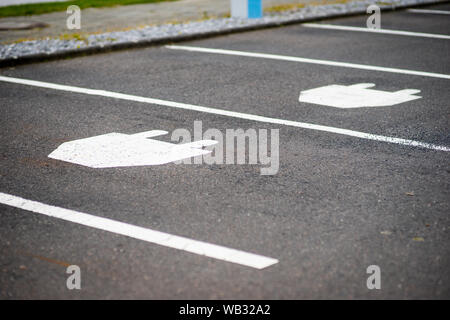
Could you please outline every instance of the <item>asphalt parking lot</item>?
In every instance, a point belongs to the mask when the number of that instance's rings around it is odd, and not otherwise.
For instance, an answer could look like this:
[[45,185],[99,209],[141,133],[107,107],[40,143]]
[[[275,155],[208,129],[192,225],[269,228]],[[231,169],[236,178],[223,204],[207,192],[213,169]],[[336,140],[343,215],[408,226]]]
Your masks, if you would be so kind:
[[[382,13],[382,28],[415,34],[383,33],[294,25],[154,47],[0,69],[1,140],[0,149],[0,298],[46,298],[251,299],[450,298],[450,208],[449,127],[450,39],[434,35],[450,35],[450,15],[401,11]],[[202,121],[203,130],[214,128],[224,132],[228,129],[279,129],[279,171],[273,175],[260,175],[261,164],[178,164],[93,168],[47,157],[63,143],[110,133],[132,134],[161,129],[170,133],[151,139],[169,142],[172,131],[182,128],[194,132],[194,121]],[[372,89],[393,92],[409,89],[419,98],[390,106],[343,108],[299,101],[300,92],[332,85],[347,86],[372,83]],[[102,218],[88,226],[78,215],[83,213],[120,222],[114,230],[137,226],[150,231],[141,236],[111,231]],[[366,15],[321,21],[320,24],[366,28]],[[67,290],[68,265],[80,266],[82,290]],[[381,272],[381,289],[369,290],[366,284],[369,265],[379,265]],[[49,216],[50,206],[72,210],[72,221]],[[177,248],[159,242],[153,230],[184,243]],[[449,3],[421,9],[450,11]],[[227,249],[240,250],[233,258],[227,258]]]

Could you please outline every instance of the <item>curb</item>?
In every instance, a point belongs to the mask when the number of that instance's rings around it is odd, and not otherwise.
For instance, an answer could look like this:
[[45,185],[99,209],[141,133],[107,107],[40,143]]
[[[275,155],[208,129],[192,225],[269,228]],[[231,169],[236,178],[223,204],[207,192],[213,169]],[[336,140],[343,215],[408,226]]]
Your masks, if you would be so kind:
[[[176,36],[170,36],[158,39],[146,40],[135,42],[126,42],[83,48],[67,50],[56,52],[50,54],[46,53],[42,53],[13,58],[9,58],[0,60],[0,68],[11,67],[19,65],[26,64],[78,57],[83,56],[135,48],[139,48],[169,44],[185,41],[202,39],[242,32],[259,30],[284,26],[308,22],[314,22],[329,19],[362,15],[366,15],[366,10],[356,10],[348,13],[330,14],[320,16],[297,19],[281,22],[272,22],[261,24],[248,26],[236,27],[231,29],[205,32],[200,33]],[[380,7],[381,11],[386,12],[416,7],[421,7],[436,4],[442,4],[449,3],[450,1],[435,0],[424,3],[400,5],[398,6],[393,5]]]

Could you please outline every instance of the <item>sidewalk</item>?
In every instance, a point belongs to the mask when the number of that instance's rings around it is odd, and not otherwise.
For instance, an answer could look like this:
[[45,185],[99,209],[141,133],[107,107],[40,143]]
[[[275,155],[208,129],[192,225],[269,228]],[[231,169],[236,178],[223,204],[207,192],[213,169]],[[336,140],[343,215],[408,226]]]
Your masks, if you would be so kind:
[[[304,1],[308,1],[308,5],[290,7],[285,5],[265,13],[263,18],[259,19],[229,18],[229,2],[225,0],[181,0],[176,2],[164,2],[155,4],[127,6],[104,9],[87,9],[82,11],[81,30],[66,30],[66,12],[27,17],[20,17],[21,21],[37,21],[49,24],[47,28],[27,30],[0,31],[0,67],[60,58],[84,54],[89,54],[138,47],[163,44],[252,30],[328,18],[359,14],[365,15],[369,5],[376,4],[384,11],[420,5],[445,2],[446,0],[378,0],[322,0],[316,1],[304,0],[270,0],[272,10],[274,5],[294,1],[298,4]],[[0,21],[13,20],[18,21],[18,18],[7,18]]]
[[0,7],[13,5],[26,4],[40,3],[51,2],[59,2],[70,1],[68,0],[2,0],[0,3]]
[[[9,43],[24,40],[42,39],[48,37],[56,37],[64,34],[77,33],[97,33],[117,31],[152,25],[157,25],[169,23],[175,23],[208,19],[212,17],[227,17],[230,13],[230,0],[180,0],[173,2],[165,2],[134,5],[103,8],[91,8],[82,10],[81,19],[81,30],[68,30],[66,27],[67,13],[63,11],[40,15],[19,17],[14,17],[0,18],[0,25],[13,22],[38,22],[48,24],[47,28],[39,28],[28,30],[16,30],[0,31],[0,43]],[[297,3],[306,3],[313,2],[313,0],[264,0],[264,5],[266,8],[284,4]],[[315,2],[332,3],[336,3],[336,0],[315,1]]]

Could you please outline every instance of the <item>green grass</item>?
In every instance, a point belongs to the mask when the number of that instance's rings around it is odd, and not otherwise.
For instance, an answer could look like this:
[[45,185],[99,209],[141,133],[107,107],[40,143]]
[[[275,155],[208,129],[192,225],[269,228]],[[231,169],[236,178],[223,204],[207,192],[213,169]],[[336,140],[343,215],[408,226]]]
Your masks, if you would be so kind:
[[0,17],[22,16],[48,13],[58,11],[66,11],[69,5],[77,5],[82,9],[94,7],[94,8],[105,7],[110,7],[120,5],[129,5],[136,4],[153,3],[167,1],[178,1],[176,0],[72,0],[74,1],[60,2],[53,2],[34,4],[12,5],[13,6],[0,7]]

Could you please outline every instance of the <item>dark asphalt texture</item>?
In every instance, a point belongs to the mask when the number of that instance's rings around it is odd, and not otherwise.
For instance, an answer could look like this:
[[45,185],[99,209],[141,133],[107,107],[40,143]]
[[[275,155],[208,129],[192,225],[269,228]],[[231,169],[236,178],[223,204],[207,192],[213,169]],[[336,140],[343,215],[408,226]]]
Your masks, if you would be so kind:
[[[133,298],[156,299],[414,299],[450,299],[450,170],[448,153],[379,142],[328,133],[250,121],[147,104],[0,82],[0,191],[32,200],[279,259],[279,264],[259,270],[192,254],[63,221],[0,204],[0,299],[88,299]],[[300,121],[450,146],[449,121],[450,80],[281,61],[172,50],[161,46],[1,69],[0,75],[106,90],[296,121]],[[51,159],[46,157],[63,142],[112,132],[129,133],[160,129],[170,131],[183,127],[193,132],[194,120],[203,120],[203,129],[280,129],[280,170],[275,176],[260,176],[261,165],[169,165],[102,169],[93,169]],[[181,43],[185,45],[285,55],[450,74],[449,40],[315,29],[295,25]],[[391,107],[350,109],[340,109],[297,102],[299,91],[332,84],[376,83],[375,90],[419,89],[423,98]],[[398,11],[382,14],[382,28],[421,32],[449,34],[450,16],[429,15]],[[67,290],[65,265],[79,264],[82,275],[82,290]],[[381,266],[382,290],[367,290],[368,265]],[[365,15],[324,21],[323,23],[365,27]],[[449,4],[428,7],[432,9],[450,10]],[[170,135],[155,139],[170,141]]]

